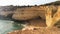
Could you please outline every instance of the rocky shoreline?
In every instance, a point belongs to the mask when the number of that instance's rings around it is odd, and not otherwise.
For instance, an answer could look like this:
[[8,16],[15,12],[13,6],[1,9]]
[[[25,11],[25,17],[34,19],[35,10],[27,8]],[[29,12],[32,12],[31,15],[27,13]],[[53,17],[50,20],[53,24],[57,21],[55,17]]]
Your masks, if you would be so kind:
[[[14,31],[15,32],[10,32],[7,34],[60,34],[60,30],[59,32],[60,29],[56,28],[48,29],[46,29],[46,14],[45,16],[47,9],[46,10],[47,6],[51,9],[52,7],[52,13],[54,13],[51,15],[55,15],[53,14],[57,12],[58,8],[59,5],[60,7],[60,1],[58,2],[59,1],[48,4],[42,5],[36,6],[38,5],[32,6],[11,6],[13,5],[9,6],[0,6],[0,19],[5,20],[11,20],[17,22],[24,22],[28,25],[22,30]],[[56,5],[56,3],[57,3],[57,4]],[[52,16],[52,17],[53,17],[54,16]],[[31,27],[30,28],[30,26],[31,26]],[[41,27],[42,27],[42,28],[41,29]]]
[[33,30],[29,30],[29,29],[23,31],[21,30],[15,30],[17,31],[6,33],[9,34],[60,34],[60,29],[55,27],[54,27],[51,29],[46,29],[46,27],[42,27],[38,28],[34,28]]

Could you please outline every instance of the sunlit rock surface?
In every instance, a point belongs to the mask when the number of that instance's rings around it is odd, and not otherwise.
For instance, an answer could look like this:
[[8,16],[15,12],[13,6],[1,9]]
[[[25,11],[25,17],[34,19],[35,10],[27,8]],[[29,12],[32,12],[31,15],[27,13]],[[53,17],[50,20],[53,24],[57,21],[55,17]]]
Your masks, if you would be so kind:
[[[43,26],[46,26],[46,15],[45,15],[46,11],[48,10],[46,9],[48,5],[49,9],[52,8],[51,12],[52,11],[52,15],[54,15],[58,9],[58,6],[60,6],[60,2],[57,2],[57,4],[56,3],[53,3],[51,4],[51,3],[50,4],[46,4],[46,5],[40,5],[40,6],[19,6],[18,8],[17,6],[2,6],[0,7],[0,14],[2,18],[4,16],[5,18],[9,17],[10,19],[18,20],[19,22],[20,20],[27,20],[27,22],[26,23],[30,23],[28,24],[29,26],[27,26],[27,28],[26,27],[24,31],[15,31],[11,33],[10,31],[9,34],[16,34],[19,33],[19,34],[50,34],[51,31],[51,34],[55,33],[54,34],[60,34],[60,31],[59,31],[60,29],[52,28],[52,31],[48,29],[48,30],[45,30],[46,29],[46,27],[43,27]],[[43,28],[36,29],[35,27],[39,27],[42,26]],[[35,26],[35,27],[29,27],[29,26]],[[50,22],[48,21],[48,24],[50,24]],[[39,20],[36,19],[36,18],[39,18]],[[31,29],[33,29],[31,30]],[[58,30],[56,31],[56,30]],[[40,32],[40,31],[42,31]],[[53,17],[53,16],[52,17]],[[59,19],[59,18],[58,18]],[[35,20],[34,20],[35,19]],[[28,21],[29,20],[29,21]],[[55,21],[54,21],[55,22]],[[60,22],[59,23],[60,23]],[[53,32],[54,31],[54,32]],[[48,33],[47,32],[48,32]],[[57,32],[57,33],[56,33]]]
[[17,30],[13,32],[9,32],[8,34],[18,34],[16,33],[21,34],[60,34],[60,30],[59,32],[60,29],[59,29],[55,27],[54,27],[51,29],[46,29],[46,27],[42,27],[38,28],[34,28],[33,30],[28,30],[28,29],[23,31],[19,30]]
[[[7,16],[11,15],[11,18],[17,20],[26,20],[33,19],[39,17],[43,18],[41,19],[46,19],[46,18],[45,14],[47,9],[46,10],[46,6],[35,6],[22,8],[17,8],[14,6],[15,7],[11,6],[13,7],[9,6],[3,6],[1,7],[0,8],[0,15],[7,17]],[[56,13],[57,7],[58,6],[51,5],[53,6],[48,6],[51,7],[53,10],[53,15],[55,11]]]
[[[11,6],[13,5],[7,6],[0,6],[0,15],[2,15],[6,17],[11,14],[13,15],[10,17],[16,20],[24,20],[33,19],[39,16],[43,19],[47,18],[45,16],[45,8],[44,7],[48,6],[54,9],[52,10],[53,12],[53,16],[57,9],[57,5],[58,7],[60,4],[59,2],[60,2],[60,1],[56,1],[57,2],[54,2],[42,5],[36,6],[38,5],[32,6]],[[47,9],[46,8],[46,10],[47,10]]]
[[42,16],[40,17],[45,19],[45,11],[39,9],[42,9],[38,7],[34,8],[36,7],[32,7],[30,8],[29,8],[17,9],[15,13],[13,14],[12,18],[19,20],[27,20],[36,18],[40,16]]

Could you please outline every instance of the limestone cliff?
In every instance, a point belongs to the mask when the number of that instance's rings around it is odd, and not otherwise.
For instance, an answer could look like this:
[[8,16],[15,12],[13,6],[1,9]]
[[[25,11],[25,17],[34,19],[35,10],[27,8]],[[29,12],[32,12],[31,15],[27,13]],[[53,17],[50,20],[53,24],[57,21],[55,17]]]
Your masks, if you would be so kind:
[[[13,18],[19,20],[27,20],[36,18],[40,16],[40,17],[45,19],[45,13],[44,9],[43,9],[39,7],[32,7],[30,8],[18,9],[16,10],[12,17]],[[40,11],[40,9],[41,9],[41,10]]]
[[[29,19],[33,19],[38,17],[41,17],[42,19],[45,19],[45,12],[47,9],[46,9],[46,6],[48,6],[52,8],[52,11],[53,11],[53,15],[56,11],[57,9],[56,3],[59,5],[60,5],[57,0],[57,2],[54,2],[49,4],[41,5],[40,6],[31,6],[29,7],[29,6],[18,6],[18,7],[17,6],[0,6],[0,15],[2,15],[6,17],[9,16],[10,14],[13,14],[11,16],[11,18],[16,20],[29,20]],[[54,4],[54,5],[53,5]],[[46,9],[46,10],[45,10]]]

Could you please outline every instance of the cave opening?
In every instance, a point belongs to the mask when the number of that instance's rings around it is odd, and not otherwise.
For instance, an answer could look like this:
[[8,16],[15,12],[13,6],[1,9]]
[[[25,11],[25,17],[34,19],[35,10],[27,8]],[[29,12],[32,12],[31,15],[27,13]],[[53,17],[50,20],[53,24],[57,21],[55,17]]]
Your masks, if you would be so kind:
[[58,21],[57,22],[54,26],[58,27],[59,29],[60,27],[60,20]]

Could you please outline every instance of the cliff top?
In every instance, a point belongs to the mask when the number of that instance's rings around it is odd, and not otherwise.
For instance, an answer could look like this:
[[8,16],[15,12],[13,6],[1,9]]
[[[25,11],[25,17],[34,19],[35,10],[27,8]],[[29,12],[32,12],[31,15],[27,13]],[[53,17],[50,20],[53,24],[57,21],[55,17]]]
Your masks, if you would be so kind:
[[[0,11],[13,11],[17,8],[24,8],[31,7],[35,7],[33,6],[28,6],[30,5],[26,6],[15,6],[11,5],[9,6],[0,6]],[[60,5],[60,1],[54,1],[56,2],[46,3],[48,4],[39,5],[40,6],[45,6],[54,5],[55,6]],[[37,7],[38,5],[34,5]]]
[[44,6],[51,5],[60,5],[60,1],[56,1],[54,2],[49,3],[43,5],[46,5]]

